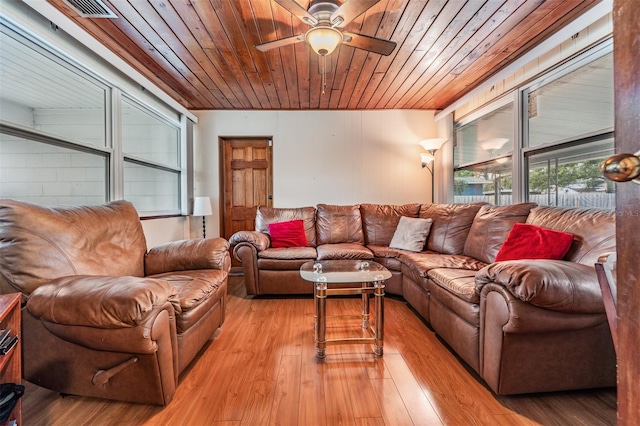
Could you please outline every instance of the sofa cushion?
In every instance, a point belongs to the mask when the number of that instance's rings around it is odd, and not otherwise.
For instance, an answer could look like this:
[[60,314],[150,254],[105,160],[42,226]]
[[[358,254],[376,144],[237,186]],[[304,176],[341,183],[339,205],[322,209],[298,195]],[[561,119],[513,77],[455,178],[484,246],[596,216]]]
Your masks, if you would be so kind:
[[316,230],[317,234],[317,245],[327,244],[348,243],[352,243],[364,245],[364,237],[362,229],[362,223],[359,205],[340,206],[334,205],[319,204],[317,207]]
[[[299,272],[300,267],[305,263],[310,261],[315,260],[315,258],[293,259],[275,259],[259,258],[257,264],[258,268],[262,278],[262,273],[265,271],[271,271],[292,272],[292,271],[296,273],[296,277],[300,277]],[[287,277],[284,274],[283,277]]]
[[[180,304],[180,310],[176,312],[176,324],[178,333],[182,333],[198,322],[200,319],[210,311],[211,305],[226,296],[226,288],[225,284],[228,276],[226,271],[216,270],[195,270],[191,271],[170,272],[152,276],[167,282],[174,288]],[[212,303],[205,303],[212,298]]]
[[317,246],[318,260],[345,259],[360,259],[373,260],[373,253],[369,249],[362,245],[354,243],[344,243],[340,244],[325,244]]
[[398,258],[403,251],[397,249],[391,248],[385,245],[367,245],[366,247],[372,251],[375,257],[386,258]]
[[465,242],[475,216],[478,211],[485,203],[472,203],[468,204],[423,204],[420,209],[419,218],[431,218],[433,222],[427,242],[427,249],[433,251],[441,253],[454,255],[463,253]]
[[429,270],[427,275],[431,282],[436,285],[447,290],[458,298],[470,303],[480,303],[479,293],[475,290],[475,276],[477,271],[465,269],[457,269],[437,268]]
[[565,257],[566,260],[591,266],[596,262],[601,255],[616,251],[615,217],[616,211],[600,209],[583,209],[539,206],[532,209],[527,219],[526,223],[546,228],[570,233],[574,235],[574,240],[571,248]]
[[438,268],[461,269],[466,269],[474,271],[482,269],[487,264],[480,261],[464,255],[445,255],[433,252],[424,252],[418,253],[402,251],[400,255],[400,261],[408,268],[413,270],[422,277],[426,278],[429,270]]
[[270,223],[268,226],[271,239],[271,247],[275,248],[298,247],[308,247],[309,245],[305,233],[303,220],[298,219],[291,221]]
[[573,243],[573,235],[565,232],[551,230],[533,225],[520,223],[515,223],[501,247],[496,257],[495,261],[500,261],[524,259],[553,259],[558,260],[563,259]]
[[269,224],[273,223],[290,221],[298,219],[303,220],[304,228],[307,239],[310,246],[316,246],[316,212],[314,207],[288,208],[277,208],[260,206],[257,210],[255,222],[255,231],[261,232],[269,234]]
[[475,217],[464,246],[463,254],[477,259],[487,263],[494,262],[497,254],[515,222],[524,223],[531,209],[536,204],[532,203],[521,203],[512,205],[500,206],[485,205],[480,208]]
[[279,259],[283,260],[292,259],[314,259],[317,257],[317,253],[316,248],[312,247],[288,247],[286,248],[271,248],[258,252],[258,257],[262,259]]
[[423,251],[432,223],[431,219],[401,217],[392,239],[389,245],[392,248],[418,252]]
[[361,204],[360,207],[365,244],[370,245],[389,245],[400,218],[404,216],[414,218],[418,217],[420,206],[417,202],[412,204],[396,205],[374,204]]

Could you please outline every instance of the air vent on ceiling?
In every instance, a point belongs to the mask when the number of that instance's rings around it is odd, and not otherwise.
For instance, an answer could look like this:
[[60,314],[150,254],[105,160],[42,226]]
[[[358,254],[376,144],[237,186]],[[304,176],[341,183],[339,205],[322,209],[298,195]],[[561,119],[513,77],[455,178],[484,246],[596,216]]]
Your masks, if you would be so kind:
[[63,0],[79,13],[82,17],[93,18],[117,18],[117,15],[113,12],[100,0]]

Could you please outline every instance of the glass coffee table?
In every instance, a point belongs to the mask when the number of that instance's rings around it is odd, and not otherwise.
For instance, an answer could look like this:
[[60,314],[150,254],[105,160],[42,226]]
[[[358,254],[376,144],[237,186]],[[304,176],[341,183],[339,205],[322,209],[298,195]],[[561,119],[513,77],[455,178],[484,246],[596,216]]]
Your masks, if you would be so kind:
[[[316,354],[317,358],[324,358],[327,345],[351,343],[362,344],[373,343],[375,356],[383,356],[384,318],[384,281],[388,279],[393,275],[383,266],[373,261],[349,260],[326,260],[305,262],[300,269],[301,276],[304,280],[314,283],[315,321],[315,332]],[[372,337],[338,338],[326,339],[326,297],[335,295],[361,295],[362,299],[361,322],[362,329],[371,331]],[[371,327],[369,319],[369,303],[371,294],[374,294],[375,316],[374,326]],[[360,283],[360,287],[337,288],[331,284],[345,284],[347,283]]]

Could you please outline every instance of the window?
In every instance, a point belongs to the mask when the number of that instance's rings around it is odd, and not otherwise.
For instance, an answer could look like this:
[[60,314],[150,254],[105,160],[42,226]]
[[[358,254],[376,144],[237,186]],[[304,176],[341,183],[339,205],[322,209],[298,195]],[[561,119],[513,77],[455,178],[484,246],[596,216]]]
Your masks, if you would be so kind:
[[123,99],[121,106],[122,138],[122,148],[125,156],[131,157],[175,168],[179,166],[179,136],[180,132],[179,123],[172,123],[128,99]]
[[4,28],[0,33],[0,71],[3,75],[0,93],[0,107],[2,122],[0,134],[0,197],[11,198],[47,205],[98,204],[107,202],[109,189],[108,170],[110,151],[107,147],[107,128],[106,113],[108,102],[108,88],[88,75],[57,60],[33,43]]
[[465,167],[454,171],[454,192],[455,202],[460,203],[466,203],[482,201],[497,205],[507,205],[512,204],[512,160],[508,157],[504,157],[499,159],[488,162]]
[[600,165],[606,158],[614,153],[612,136],[604,139],[586,143],[581,141],[576,144],[569,144],[568,146],[547,151],[533,152],[527,155],[528,171],[528,200],[541,205],[546,205],[570,207],[593,207],[611,209],[615,208],[615,187],[613,182],[605,179],[600,172]]
[[140,212],[154,212],[158,214],[170,214],[180,210],[180,176],[181,172],[179,151],[180,145],[180,129],[178,123],[172,123],[131,100],[124,98],[121,105],[122,121],[122,146],[124,158],[124,192],[125,198],[133,203]]
[[454,163],[454,202],[461,203],[477,201],[484,201],[497,205],[512,204],[512,161],[511,157],[514,145],[514,112],[513,102],[509,102],[478,117],[458,123],[455,130]]
[[595,207],[611,209],[615,208],[615,194],[614,185],[603,178],[599,166],[606,158],[614,153],[613,132],[614,121],[613,88],[613,61],[611,49],[604,47],[582,55],[552,76],[544,78],[523,92],[524,108],[527,116],[524,155],[527,172],[526,178],[527,186],[526,195],[528,200],[543,205],[574,207]]
[[[0,88],[0,198],[11,198],[49,206],[100,204],[113,199],[126,199],[132,202],[140,214],[152,216],[181,213],[185,175],[181,155],[183,142],[180,114],[151,95],[126,92],[119,86],[132,88],[129,81],[111,82],[100,76],[96,72],[74,62],[55,50],[48,49],[43,41],[24,33],[21,28],[0,16],[0,70],[2,81]],[[113,70],[99,74],[111,76]],[[56,37],[66,37],[65,33],[57,33]]]
[[514,145],[514,119],[513,102],[509,103],[474,120],[466,123],[462,122],[455,132],[454,165],[459,166],[485,161],[510,154]]
[[610,53],[578,68],[561,77],[547,83],[543,82],[526,91],[528,119],[528,146],[533,147],[564,140],[578,138],[584,135],[613,128],[614,124],[613,69],[613,55]]
[[614,117],[612,40],[606,40],[543,75],[528,85],[520,88],[518,93],[519,109],[507,98],[488,105],[454,123],[454,202],[483,201],[498,205],[528,201],[543,205],[574,207],[594,207],[611,209],[615,207],[615,186],[601,176],[599,165],[613,153]]
[[46,205],[100,204],[107,201],[107,177],[108,155],[103,153],[81,151],[25,138],[6,133],[0,133],[0,198],[10,198]]
[[0,108],[2,112],[2,119],[45,133],[66,139],[105,148],[107,142],[106,129],[106,116],[108,88],[86,74],[56,59],[34,44],[7,31],[2,31],[0,35],[0,69],[2,73],[2,83],[0,95]]

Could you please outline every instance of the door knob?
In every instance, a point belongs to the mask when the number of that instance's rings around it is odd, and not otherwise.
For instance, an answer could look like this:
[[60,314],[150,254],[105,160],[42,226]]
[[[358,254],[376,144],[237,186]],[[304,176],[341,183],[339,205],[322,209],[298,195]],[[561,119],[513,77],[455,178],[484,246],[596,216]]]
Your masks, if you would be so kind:
[[634,154],[627,153],[617,154],[610,157],[603,162],[601,166],[601,170],[604,177],[615,182],[622,182],[633,181],[640,184],[640,156],[640,150]]

